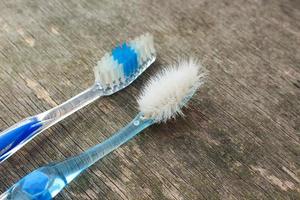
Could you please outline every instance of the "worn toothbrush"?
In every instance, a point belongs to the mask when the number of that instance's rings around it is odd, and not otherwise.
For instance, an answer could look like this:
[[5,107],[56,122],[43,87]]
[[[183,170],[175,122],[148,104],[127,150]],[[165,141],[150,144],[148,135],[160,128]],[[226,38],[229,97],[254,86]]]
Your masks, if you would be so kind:
[[23,178],[0,196],[0,200],[15,200],[19,199],[30,200],[46,200],[51,199],[57,195],[60,191],[82,172],[100,159],[126,142],[136,135],[144,129],[153,124],[166,121],[171,118],[173,118],[178,114],[182,114],[181,109],[185,105],[195,92],[204,82],[206,75],[205,69],[194,60],[190,59],[191,60],[179,62],[179,66],[167,68],[157,76],[153,78],[145,88],[138,100],[140,113],[125,127],[115,134],[101,143],[89,149],[85,152],[77,156],[69,158],[64,161],[44,166],[35,170]]
[[113,49],[111,53],[106,53],[94,68],[95,82],[92,87],[91,87],[60,105],[50,110],[28,118],[16,124],[0,133],[0,163],[5,160],[31,140],[40,133],[51,126],[102,96],[110,95],[124,88],[134,81],[137,77],[153,63],[156,58],[152,35],[147,33],[126,43],[120,45]]

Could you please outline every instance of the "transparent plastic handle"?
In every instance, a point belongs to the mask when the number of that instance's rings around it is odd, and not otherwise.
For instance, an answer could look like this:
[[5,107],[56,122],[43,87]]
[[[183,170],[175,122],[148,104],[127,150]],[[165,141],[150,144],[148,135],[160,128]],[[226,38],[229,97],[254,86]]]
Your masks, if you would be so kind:
[[64,175],[64,176],[69,184],[76,176],[96,162],[120,146],[128,141],[143,130],[149,126],[153,124],[153,120],[149,119],[144,119],[142,114],[139,114],[126,126],[120,130],[112,136],[99,144],[94,146],[78,156],[72,157],[62,162],[55,164],[54,167],[58,170],[60,174]]
[[0,196],[0,200],[8,200],[9,191],[8,193],[8,191],[6,192],[1,195]]
[[0,134],[0,163],[1,163],[8,158],[36,136],[45,130],[78,110],[83,107],[97,99],[104,94],[97,84],[94,85],[94,86],[88,89],[58,106],[50,110],[35,116],[26,119],[18,123],[7,129]]
[[22,143],[26,143],[27,139],[33,137],[33,135],[41,129],[43,125],[42,124],[37,118],[38,117],[30,117],[16,124],[12,127],[6,130],[0,134],[0,163],[10,156],[12,154],[20,148],[18,148]]
[[132,122],[115,134],[101,143],[91,148],[79,155],[65,160],[61,162],[51,164],[37,169],[23,178],[3,194],[3,199],[16,200],[22,199],[35,200],[49,200],[56,196],[58,193],[83,171],[103,157],[117,148],[132,138],[153,123],[153,121],[149,119],[144,119],[140,113]]

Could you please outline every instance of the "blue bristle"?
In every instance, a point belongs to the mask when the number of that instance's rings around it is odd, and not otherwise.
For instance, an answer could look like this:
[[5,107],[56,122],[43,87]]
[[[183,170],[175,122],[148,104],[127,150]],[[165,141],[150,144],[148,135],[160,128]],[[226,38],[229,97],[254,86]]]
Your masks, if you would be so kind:
[[138,60],[137,53],[129,46],[125,43],[122,44],[114,49],[113,48],[112,54],[113,58],[120,64],[123,64],[124,71],[124,75],[127,77],[131,75],[136,69],[138,66]]

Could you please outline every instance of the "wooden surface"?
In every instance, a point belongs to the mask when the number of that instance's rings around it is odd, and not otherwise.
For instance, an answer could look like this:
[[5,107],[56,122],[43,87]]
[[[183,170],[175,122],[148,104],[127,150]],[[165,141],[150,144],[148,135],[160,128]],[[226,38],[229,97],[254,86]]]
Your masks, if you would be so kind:
[[112,96],[99,100],[69,117],[45,132],[0,166],[0,193],[4,191],[20,178],[39,166],[77,154],[106,138],[130,121],[138,111],[135,98],[144,82],[152,75],[181,56],[193,55],[201,60],[203,64],[210,72],[210,77],[206,85],[199,91],[185,111],[186,116],[165,124],[153,126],[92,167],[59,195],[57,199],[249,199],[300,199],[300,39],[300,0],[170,0],[119,1],[103,0],[80,1],[76,0],[11,0],[0,2],[0,126],[2,130],[25,117],[39,113],[61,103],[93,84],[93,67],[96,61],[119,42],[136,36],[147,31],[154,34],[158,56],[156,63],[128,88]]

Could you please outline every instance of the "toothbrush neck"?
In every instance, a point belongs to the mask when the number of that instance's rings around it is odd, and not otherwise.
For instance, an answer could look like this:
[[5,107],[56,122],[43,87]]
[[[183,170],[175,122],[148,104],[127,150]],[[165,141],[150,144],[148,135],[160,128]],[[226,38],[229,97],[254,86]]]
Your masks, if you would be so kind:
[[50,110],[40,114],[38,117],[40,121],[44,121],[46,127],[43,128],[45,128],[49,127],[53,124],[65,118],[85,106],[99,98],[103,94],[102,91],[99,86],[95,83],[92,87],[89,88],[77,95],[63,103],[51,109]]
[[132,138],[144,129],[153,124],[153,120],[145,119],[147,120],[141,118],[142,114],[138,114],[128,125],[112,136],[101,143],[89,149],[83,153],[77,156],[68,159],[55,165],[56,169],[60,171],[64,175],[67,182],[69,183],[83,171],[102,158]]

